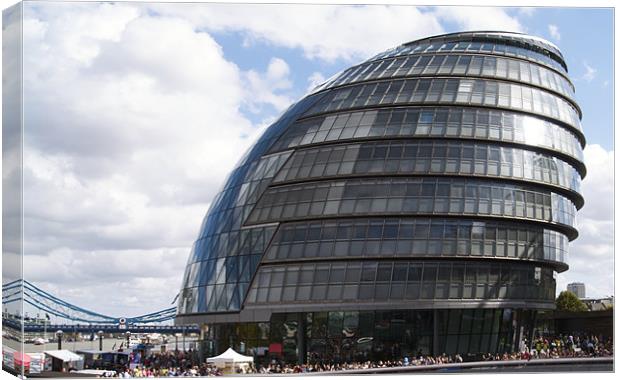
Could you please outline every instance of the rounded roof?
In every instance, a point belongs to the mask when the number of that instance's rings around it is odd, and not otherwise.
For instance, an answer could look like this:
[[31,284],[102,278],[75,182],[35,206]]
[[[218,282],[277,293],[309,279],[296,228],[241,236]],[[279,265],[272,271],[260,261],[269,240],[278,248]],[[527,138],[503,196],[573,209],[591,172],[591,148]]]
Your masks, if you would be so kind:
[[427,37],[402,44],[404,46],[437,40],[446,40],[444,41],[458,40],[466,38],[471,38],[483,40],[486,39],[507,39],[518,40],[527,44],[534,45],[545,50],[566,69],[564,58],[559,48],[551,42],[538,36],[534,36],[518,32],[500,31],[482,31],[472,31],[458,32],[436,35]]

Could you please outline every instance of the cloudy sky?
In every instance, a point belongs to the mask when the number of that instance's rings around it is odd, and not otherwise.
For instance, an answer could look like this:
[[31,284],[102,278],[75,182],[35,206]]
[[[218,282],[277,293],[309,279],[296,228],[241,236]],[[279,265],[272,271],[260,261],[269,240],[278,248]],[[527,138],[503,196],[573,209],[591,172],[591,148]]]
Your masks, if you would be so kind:
[[577,216],[581,237],[571,244],[570,270],[558,276],[558,291],[574,280],[587,283],[587,296],[613,295],[613,13],[606,9],[371,6],[103,3],[41,3],[25,3],[23,19],[25,146],[24,158],[25,278],[69,302],[106,314],[131,316],[168,307],[179,288],[188,252],[210,203],[228,173],[251,143],[290,103],[301,97],[313,86],[349,66],[400,43],[439,33],[476,29],[520,31],[544,37],[558,45],[564,52],[584,115],[583,126],[589,143],[585,151],[588,174],[583,184],[586,205]]

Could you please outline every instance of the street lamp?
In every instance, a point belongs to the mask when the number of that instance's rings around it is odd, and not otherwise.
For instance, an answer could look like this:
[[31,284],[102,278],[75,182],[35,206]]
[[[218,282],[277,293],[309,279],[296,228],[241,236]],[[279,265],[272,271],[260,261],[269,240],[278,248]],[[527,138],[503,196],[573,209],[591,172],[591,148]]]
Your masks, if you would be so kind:
[[99,330],[97,334],[98,334],[99,340],[99,351],[102,351],[103,349],[103,338],[104,332],[101,330]]
[[55,334],[57,338],[58,346],[58,350],[61,350],[62,348],[62,341],[63,331],[61,330],[57,330]]
[[126,331],[125,333],[127,345],[128,350],[129,349],[131,333],[130,331]]

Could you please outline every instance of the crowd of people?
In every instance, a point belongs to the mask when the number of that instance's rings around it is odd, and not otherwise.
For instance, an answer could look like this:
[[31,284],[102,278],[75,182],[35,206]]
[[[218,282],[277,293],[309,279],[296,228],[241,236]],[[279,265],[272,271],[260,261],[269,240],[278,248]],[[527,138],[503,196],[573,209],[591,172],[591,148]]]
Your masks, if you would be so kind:
[[[537,338],[529,345],[525,339],[521,344],[519,359],[529,360],[533,358],[537,359],[554,358],[588,357],[613,356],[613,342],[612,338],[605,338],[601,336],[586,334],[576,334],[574,335],[560,335],[556,337],[545,337],[541,336]],[[501,359],[494,359],[498,356],[496,354],[491,360],[503,360],[503,355]]]
[[[582,357],[602,357],[613,356],[613,338],[605,338],[601,336],[580,334],[573,335],[561,335],[554,337],[540,336],[530,342],[524,339],[520,343],[518,352],[498,354],[469,355],[466,361],[460,354],[450,355],[443,354],[438,356],[421,355],[413,358],[406,357],[396,360],[356,362],[346,363],[330,363],[324,362],[299,365],[280,362],[274,359],[268,364],[255,367],[251,364],[243,368],[238,368],[236,373],[279,374],[290,374],[312,372],[327,372],[411,366],[424,366],[438,364],[460,363],[473,360],[498,361],[569,358]],[[180,351],[173,351],[162,353],[153,353],[142,359],[140,364],[132,368],[125,367],[116,371],[108,371],[105,376],[110,377],[132,378],[137,377],[176,377],[221,376],[223,371],[212,365],[201,361],[197,352],[191,350],[186,352]]]
[[292,373],[318,372],[331,372],[336,371],[359,370],[396,367],[427,365],[431,364],[452,363],[463,362],[463,358],[458,354],[451,356],[443,355],[438,357],[426,356],[421,356],[412,360],[406,357],[401,360],[389,361],[391,360],[373,362],[373,361],[342,363],[318,363],[302,365],[279,364],[273,363],[267,366],[259,366],[258,373],[262,374],[279,373],[289,374]]
[[222,371],[213,366],[205,363],[200,365],[188,366],[184,368],[182,367],[165,367],[157,368],[144,365],[145,366],[138,366],[133,369],[127,368],[117,371],[114,375],[110,374],[110,377],[130,378],[151,377],[194,377],[201,376],[199,377],[212,376],[222,376]]
[[179,350],[160,352],[153,352],[142,359],[141,361],[146,368],[184,368],[197,366],[201,364],[200,356],[197,350],[190,349],[187,351],[179,351]]
[[[530,346],[525,338],[521,343],[519,352],[497,354],[489,353],[478,355],[470,355],[469,361],[500,361],[589,357],[613,357],[613,339],[600,336],[583,334],[560,335],[556,337],[540,336],[535,339]],[[411,359],[405,357],[401,360],[391,361],[340,363],[320,363],[304,365],[293,365],[273,363],[264,367],[259,367],[258,374],[281,373],[323,372],[409,366],[417,366],[441,364],[463,363],[464,359],[460,354],[448,355],[444,354],[437,356],[426,356],[422,355]]]
[[[179,351],[179,350],[160,352],[153,352],[143,358],[140,358],[139,362],[128,366],[124,364],[119,366],[116,370],[107,370],[101,377],[137,378],[146,377],[175,377],[218,376],[222,375],[222,371],[215,366],[201,361],[197,351],[191,349],[187,351]],[[253,368],[252,372],[257,372]]]

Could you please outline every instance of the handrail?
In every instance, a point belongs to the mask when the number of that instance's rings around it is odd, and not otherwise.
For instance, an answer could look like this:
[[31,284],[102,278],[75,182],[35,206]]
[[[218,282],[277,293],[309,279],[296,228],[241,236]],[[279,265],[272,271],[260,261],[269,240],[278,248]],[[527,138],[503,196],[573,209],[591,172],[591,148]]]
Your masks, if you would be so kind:
[[[613,357],[590,357],[588,358],[569,358],[547,359],[515,360],[481,361],[457,363],[403,366],[345,370],[299,373],[273,374],[269,374],[270,376],[277,375],[289,376],[302,375],[317,375],[322,376],[368,374],[378,374],[416,372],[469,369],[493,367],[507,367],[530,366],[548,365],[571,364],[576,364],[599,363],[597,364],[613,363]],[[266,376],[263,374],[237,375],[240,376]]]

